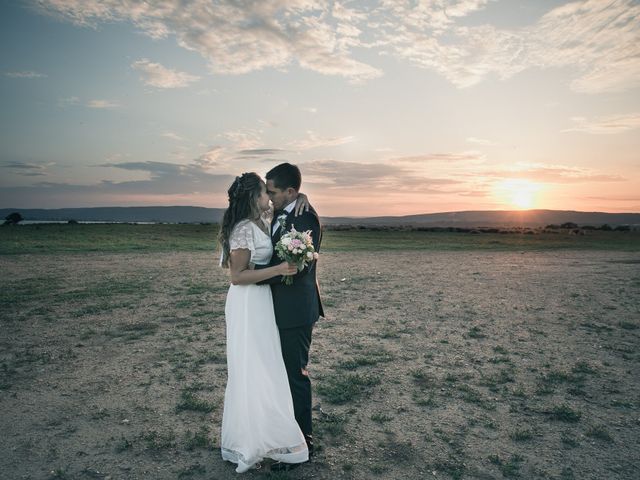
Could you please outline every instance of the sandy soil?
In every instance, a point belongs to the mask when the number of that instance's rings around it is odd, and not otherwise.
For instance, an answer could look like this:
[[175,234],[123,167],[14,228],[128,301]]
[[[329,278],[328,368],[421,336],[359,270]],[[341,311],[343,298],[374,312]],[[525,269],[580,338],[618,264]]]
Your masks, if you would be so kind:
[[[268,463],[242,478],[336,479],[454,478],[635,479],[640,476],[640,377],[637,373],[640,356],[640,257],[637,253],[556,251],[540,253],[461,252],[325,253],[320,261],[320,280],[327,316],[315,329],[310,366],[314,389],[316,442],[319,450],[312,462],[284,475],[268,475]],[[158,254],[23,255],[1,257],[2,283],[0,358],[0,477],[15,479],[83,478],[126,479],[224,479],[239,478],[219,456],[219,431],[225,382],[224,301],[228,282],[212,254],[200,253]]]

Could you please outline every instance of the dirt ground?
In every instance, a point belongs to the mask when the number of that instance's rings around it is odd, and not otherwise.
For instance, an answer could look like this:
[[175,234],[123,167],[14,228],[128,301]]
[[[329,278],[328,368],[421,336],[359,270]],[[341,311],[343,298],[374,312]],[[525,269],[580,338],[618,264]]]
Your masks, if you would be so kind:
[[[505,252],[419,252],[325,253],[320,260],[319,276],[327,317],[316,325],[311,352],[315,435],[318,452],[310,463],[286,474],[268,474],[269,461],[241,478],[306,479],[462,479],[640,479],[640,254],[599,251]],[[213,254],[195,253],[14,255],[1,257],[0,418],[0,477],[10,479],[94,478],[105,479],[241,479],[219,455],[219,434],[226,377],[224,303],[228,282]]]

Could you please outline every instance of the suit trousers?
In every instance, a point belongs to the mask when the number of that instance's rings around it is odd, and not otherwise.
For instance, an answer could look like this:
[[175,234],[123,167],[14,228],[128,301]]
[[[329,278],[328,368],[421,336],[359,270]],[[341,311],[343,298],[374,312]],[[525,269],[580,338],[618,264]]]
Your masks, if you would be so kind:
[[283,358],[288,377],[294,408],[295,418],[301,430],[304,435],[312,435],[312,400],[311,383],[307,370],[313,325],[283,329],[279,330]]

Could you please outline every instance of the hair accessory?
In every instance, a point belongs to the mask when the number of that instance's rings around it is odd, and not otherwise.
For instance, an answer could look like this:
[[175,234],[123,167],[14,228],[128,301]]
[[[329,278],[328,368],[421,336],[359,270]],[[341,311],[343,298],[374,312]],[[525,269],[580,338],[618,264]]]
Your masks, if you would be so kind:
[[233,191],[233,197],[237,197],[241,190],[243,186],[242,183],[242,177],[238,176],[237,176],[235,180],[235,187]]

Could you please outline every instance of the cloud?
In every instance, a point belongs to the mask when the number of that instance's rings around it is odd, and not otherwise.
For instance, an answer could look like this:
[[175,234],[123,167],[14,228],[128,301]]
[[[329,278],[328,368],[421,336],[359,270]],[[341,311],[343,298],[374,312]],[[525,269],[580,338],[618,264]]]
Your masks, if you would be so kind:
[[312,131],[307,131],[307,138],[305,139],[294,141],[290,143],[291,148],[297,150],[307,150],[315,148],[324,147],[337,146],[349,143],[355,140],[355,137],[351,136],[331,137],[322,137]]
[[258,122],[261,125],[266,126],[264,127],[274,128],[278,126],[278,123],[275,121],[271,120],[267,120],[259,119]]
[[208,149],[208,151],[201,155],[195,160],[195,164],[201,168],[205,170],[222,166],[224,164],[225,154],[225,149],[220,146],[213,146]]
[[342,3],[335,1],[331,13],[332,17],[337,20],[344,22],[347,24],[352,23],[355,21],[361,21],[366,19],[366,14],[359,12],[355,9],[345,7]]
[[360,186],[377,184],[378,185],[393,182],[393,178],[402,170],[396,167],[385,164],[369,164],[354,162],[346,162],[331,160],[318,160],[306,163],[300,167],[305,177],[312,177],[314,181],[325,184],[329,186]]
[[574,77],[571,86],[573,90],[587,93],[626,90],[640,85],[640,39],[638,35],[638,19],[640,15],[640,4],[632,0],[616,0],[605,2],[594,0],[568,3],[551,10],[531,26],[508,30],[488,25],[469,26],[459,25],[455,20],[484,7],[488,2],[465,2],[443,1],[417,4],[391,0],[375,11],[377,18],[370,26],[377,26],[381,37],[377,44],[387,53],[406,59],[415,65],[438,72],[459,88],[475,85],[493,73],[503,80],[529,68],[571,67]]
[[185,139],[179,135],[175,133],[171,132],[165,132],[161,134],[162,137],[177,141],[184,141]]
[[113,102],[108,100],[90,100],[86,105],[87,107],[97,109],[111,109],[118,108],[121,106],[117,102]]
[[261,148],[257,149],[249,149],[241,150],[236,153],[239,154],[233,158],[239,160],[254,160],[260,157],[260,162],[271,162],[280,163],[283,161],[280,159],[274,158],[270,156],[277,155],[275,156],[287,154],[291,152],[285,149],[269,148]]
[[346,188],[352,190],[366,189],[371,194],[370,188],[404,191],[416,191],[422,193],[446,193],[436,188],[461,183],[454,179],[442,178],[429,178],[411,169],[395,165],[379,163],[366,163],[329,160],[318,160],[299,165],[303,175],[303,182],[309,182],[324,189],[342,189]]
[[183,72],[169,69],[158,63],[154,63],[147,59],[142,59],[133,63],[131,66],[142,74],[141,79],[147,85],[162,89],[177,88],[183,88],[200,79],[200,77]]
[[235,149],[246,150],[254,149],[260,146],[263,140],[261,140],[263,131],[254,129],[242,129],[238,130],[225,132],[218,136],[235,145]]
[[468,197],[475,197],[477,198],[488,197],[491,195],[489,191],[483,190],[472,190],[470,191],[458,192],[457,194],[461,196]]
[[534,65],[541,66],[574,66],[582,73],[571,85],[574,90],[586,93],[625,90],[639,85],[640,61],[640,37],[638,33],[638,19],[640,15],[640,4],[633,0],[622,0],[603,2],[599,0],[590,0],[582,2],[572,2],[556,8],[544,15],[534,30],[535,43],[530,57]]
[[[211,174],[193,166],[183,169],[167,167],[159,169],[152,165],[147,168],[143,165],[124,165],[125,170],[137,170],[150,171],[152,177],[147,180],[116,182],[106,180],[92,184],[82,184],[47,182],[41,182],[27,186],[0,187],[0,205],[17,205],[23,208],[59,205],[85,206],[90,205],[100,206],[109,205],[157,204],[165,204],[169,201],[180,201],[180,203],[193,204],[195,197],[207,202],[214,198],[224,201],[221,193],[226,191],[235,177],[227,174]],[[113,168],[121,168],[116,163]]]
[[8,162],[3,164],[0,164],[0,168],[22,169],[41,169],[45,167],[43,165],[35,164],[30,164],[21,162],[17,162],[16,161],[12,162]]
[[484,8],[490,0],[441,0],[421,2],[409,2],[402,0],[388,0],[381,3],[375,11],[377,24],[374,26],[387,27],[399,26],[402,31],[417,30],[427,31],[440,36],[455,24],[456,19],[465,17]]
[[467,137],[466,140],[467,142],[485,146],[498,146],[499,144],[495,142],[485,139],[474,137]]
[[122,153],[115,153],[108,155],[105,159],[108,163],[112,163],[125,157],[129,157],[132,155],[129,153],[124,154]]
[[[343,76],[355,83],[374,79],[384,74],[380,69],[356,58],[354,53],[367,49],[406,60],[419,67],[435,71],[460,88],[472,86],[493,74],[503,80],[527,69],[570,68],[574,76],[571,86],[573,90],[587,93],[626,90],[640,85],[640,44],[638,25],[640,6],[636,0],[591,0],[570,2],[552,9],[531,25],[509,29],[484,24],[468,26],[467,17],[486,8],[491,0],[435,0],[420,2],[396,0],[344,5],[339,2],[301,0],[252,2],[219,1],[214,9],[205,1],[158,0],[154,2],[110,0],[35,0],[42,11],[60,16],[78,25],[94,27],[105,22],[130,22],[151,38],[175,37],[179,46],[202,55],[213,73],[241,74],[266,68],[286,69],[294,62],[302,68],[323,74]],[[160,88],[188,83],[195,77],[191,76],[176,80],[161,80],[170,76],[162,66],[144,60],[140,67],[150,71],[146,82]],[[168,70],[179,77],[184,74]]]
[[80,98],[78,97],[73,96],[71,97],[59,98],[58,101],[58,106],[62,107],[75,106],[80,104]]
[[106,180],[94,185],[79,185],[55,183],[47,184],[41,183],[36,186],[53,188],[57,191],[84,191],[91,192],[93,188],[98,193],[121,193],[133,196],[138,195],[185,195],[197,193],[217,193],[225,191],[233,180],[234,176],[226,173],[211,173],[208,169],[211,165],[210,161],[214,148],[201,157],[188,164],[180,164],[156,161],[105,163],[97,166],[107,167],[131,171],[139,171],[148,173],[149,178],[145,180],[118,182]]
[[180,164],[175,164],[164,162],[147,161],[143,162],[132,162],[110,163],[100,164],[101,167],[113,167],[127,170],[144,171],[151,173],[152,175],[173,174],[180,173],[185,167]]
[[359,44],[353,37],[354,28],[348,29],[343,27],[338,29],[314,17],[308,17],[301,20],[297,26],[298,30],[294,38],[293,51],[301,67],[327,75],[339,75],[347,77],[354,83],[359,83],[382,76],[382,71],[350,57],[348,48]]
[[640,196],[631,197],[623,196],[611,195],[606,197],[598,196],[589,196],[584,198],[596,200],[612,201],[621,202],[640,202]]
[[4,76],[11,78],[24,78],[28,79],[41,78],[47,78],[47,75],[33,71],[17,71],[13,72],[6,72]]
[[96,28],[100,23],[117,22],[131,22],[145,34],[155,39],[173,36],[181,47],[196,52],[206,59],[212,72],[226,74],[240,74],[267,68],[285,68],[295,62],[303,68],[323,74],[344,76],[355,83],[381,76],[382,72],[377,68],[352,58],[351,48],[358,45],[359,30],[351,22],[362,18],[362,14],[349,14],[349,10],[339,6],[333,9],[341,21],[337,22],[330,16],[331,6],[328,2],[314,2],[307,0],[280,0],[257,2],[220,1],[213,7],[208,1],[184,2],[180,0],[158,0],[153,2],[110,0],[35,0],[41,11],[63,18],[77,25]]
[[53,164],[51,163],[46,165],[37,163],[28,163],[16,161],[13,161],[0,164],[0,168],[8,169],[12,173],[16,175],[25,176],[46,176],[46,167]]
[[465,161],[481,161],[485,158],[483,155],[477,152],[471,151],[472,152],[454,153],[432,153],[412,156],[398,157],[389,160],[394,163],[417,163],[440,162],[448,162],[446,163]]
[[378,19],[375,25],[370,23],[370,28],[376,27],[380,39],[378,44],[384,53],[405,59],[419,67],[436,71],[455,85],[462,88],[476,84],[491,72],[498,72],[500,77],[510,76],[525,68],[521,63],[522,40],[517,32],[500,30],[490,25],[482,25],[475,27],[460,26],[456,24],[457,20],[485,7],[490,2],[484,1],[455,1],[443,0],[436,2],[413,3],[398,1],[385,2],[383,7],[376,11]]
[[548,183],[557,183],[561,184],[582,183],[617,182],[626,181],[626,179],[620,176],[603,174],[590,170],[574,167],[558,165],[550,165],[534,164],[532,165],[518,165],[515,167],[509,167],[502,170],[484,172],[480,175],[501,178],[521,178],[533,181]]
[[188,161],[190,157],[190,153],[189,147],[183,145],[179,145],[169,152],[170,158],[181,161]]
[[[86,107],[96,109],[113,109],[122,107],[119,103],[113,101],[101,99],[93,99],[95,100],[90,100],[83,104]],[[82,105],[82,101],[79,97],[71,96],[71,97],[58,98],[58,106],[62,108],[78,106]]]
[[252,147],[259,145],[258,141],[253,139],[249,141],[242,135],[232,135],[230,140],[229,145],[217,145],[209,148],[207,152],[197,158],[195,162],[207,168],[216,168],[235,169],[240,167],[244,168],[247,166],[254,168],[262,162],[282,162],[282,159],[275,159],[270,157],[291,153],[288,150],[276,148],[244,148],[250,143]]
[[615,134],[624,132],[635,129],[640,128],[640,113],[633,113],[629,114],[604,116],[591,120],[581,117],[574,117],[571,119],[575,125],[571,128],[563,130],[563,132],[582,132],[592,134]]
[[251,157],[252,156],[275,155],[287,152],[287,151],[282,149],[268,148],[264,148],[262,149],[251,149],[238,151],[238,154]]

